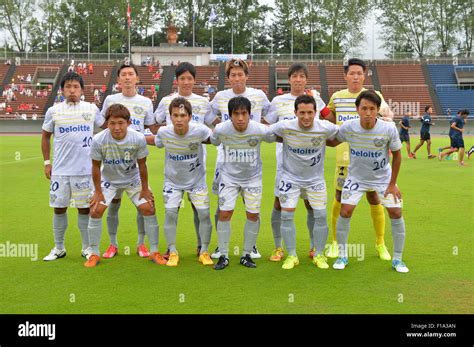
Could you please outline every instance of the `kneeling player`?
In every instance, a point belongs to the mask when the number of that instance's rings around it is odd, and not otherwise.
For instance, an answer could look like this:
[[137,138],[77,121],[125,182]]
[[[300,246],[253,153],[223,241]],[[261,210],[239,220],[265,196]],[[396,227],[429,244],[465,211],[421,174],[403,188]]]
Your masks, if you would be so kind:
[[[391,222],[394,247],[392,266],[397,272],[405,273],[409,271],[402,259],[405,237],[405,224],[402,214],[402,206],[401,193],[396,184],[401,162],[401,144],[397,130],[394,124],[376,118],[382,101],[374,91],[363,91],[356,99],[356,108],[360,118],[345,122],[340,128],[334,143],[348,142],[350,149],[350,165],[348,169],[348,176],[345,181],[342,193],[342,202],[340,215],[337,222],[337,241],[339,245],[339,257],[333,265],[334,269],[343,270],[348,265],[347,244],[351,217],[354,210],[364,193],[378,196],[389,215]],[[392,169],[389,162],[389,149],[393,155]]]
[[166,264],[166,260],[158,253],[158,227],[155,212],[153,195],[148,186],[148,176],[146,164],[146,157],[148,153],[146,140],[143,134],[128,128],[130,124],[130,112],[126,107],[120,104],[114,104],[108,108],[105,117],[109,128],[93,137],[91,149],[92,167],[92,177],[94,185],[94,191],[90,204],[91,208],[88,229],[90,245],[92,254],[84,265],[88,267],[95,267],[100,261],[99,247],[102,230],[102,217],[107,207],[115,196],[125,192],[144,217],[144,226],[145,232],[149,239],[151,252],[150,260],[158,264]]
[[328,121],[315,119],[317,111],[316,102],[312,96],[302,95],[296,98],[294,104],[296,119],[281,121],[271,126],[270,130],[283,140],[282,155],[282,162],[279,185],[279,198],[282,209],[281,216],[281,232],[288,252],[288,256],[282,265],[282,269],[291,269],[299,263],[296,251],[296,231],[294,221],[294,214],[300,195],[304,196],[311,206],[314,217],[314,224],[311,235],[316,249],[313,261],[316,266],[323,269],[328,268],[327,259],[323,254],[328,234],[328,230],[326,213],[327,195],[324,177],[324,163],[326,142],[327,138],[332,140],[337,132],[338,127]]
[[164,228],[169,250],[169,258],[166,265],[171,266],[178,266],[179,258],[176,246],[176,233],[178,213],[184,193],[187,192],[190,199],[196,210],[199,220],[199,233],[201,244],[199,255],[199,261],[205,265],[213,265],[208,250],[212,228],[209,209],[209,198],[206,180],[206,173],[202,142],[208,143],[212,132],[208,127],[200,123],[190,122],[192,118],[192,107],[189,101],[182,97],[177,97],[170,102],[169,109],[172,125],[161,127],[155,137],[147,136],[147,144],[155,144],[158,148],[166,148],[165,165],[165,177],[163,191],[163,198],[165,205],[165,223]]
[[218,246],[221,254],[217,263],[214,268],[220,270],[228,266],[229,262],[228,258],[230,235],[230,222],[238,195],[242,195],[246,208],[247,218],[244,231],[244,248],[240,263],[248,268],[255,268],[256,266],[251,257],[251,253],[256,242],[259,230],[259,216],[262,193],[262,163],[260,157],[260,146],[262,141],[269,142],[275,142],[275,137],[268,127],[250,119],[251,109],[251,102],[246,97],[238,96],[229,100],[228,109],[231,121],[224,122],[217,125],[211,137],[211,142],[215,145],[223,144],[223,161],[219,168],[221,175],[218,186],[219,211],[217,224]]

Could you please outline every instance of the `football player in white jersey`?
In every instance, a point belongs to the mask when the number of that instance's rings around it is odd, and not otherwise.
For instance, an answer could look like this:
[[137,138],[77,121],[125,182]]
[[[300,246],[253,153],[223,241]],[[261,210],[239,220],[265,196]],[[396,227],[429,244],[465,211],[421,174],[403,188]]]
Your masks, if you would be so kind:
[[[308,69],[303,63],[295,63],[290,66],[288,70],[288,78],[290,85],[290,93],[282,95],[276,96],[272,101],[267,115],[263,118],[263,122],[267,124],[273,124],[280,121],[286,120],[295,119],[295,101],[298,96],[306,94],[311,95],[315,98],[317,108],[315,117],[318,119],[320,115],[325,118],[330,112],[316,90],[305,90],[308,76]],[[279,199],[279,186],[282,161],[281,157],[282,153],[282,144],[277,142],[276,148],[277,173],[276,173],[274,193],[275,197],[271,218],[272,231],[274,239],[275,247],[270,257],[270,261],[281,261],[284,255],[282,243],[282,237],[280,228],[281,222],[281,207]],[[310,247],[309,255],[312,260],[315,255],[315,250],[313,241],[314,215],[313,210],[308,200],[303,196],[305,205],[307,210],[307,224],[310,240]]]
[[[89,196],[92,190],[91,173],[92,168],[89,156],[94,127],[104,127],[105,120],[101,115],[98,108],[94,104],[80,100],[84,85],[81,76],[74,72],[69,72],[61,79],[61,87],[66,100],[49,108],[46,114],[42,129],[42,135],[41,148],[44,160],[44,170],[46,178],[50,180],[50,206],[54,208],[53,226],[55,246],[43,260],[50,261],[66,256],[66,250],[64,244],[64,237],[68,224],[67,207],[78,208],[78,227],[80,231],[82,240],[82,256],[88,257],[89,240],[87,230],[89,216]],[[51,166],[50,153],[50,141],[52,134],[54,137],[53,162]]]
[[[120,84],[122,92],[108,96],[104,101],[101,114],[105,117],[108,107],[114,104],[119,103],[127,107],[131,115],[129,128],[144,133],[146,128],[149,128],[152,133],[156,134],[158,127],[155,123],[153,115],[153,106],[152,101],[148,98],[138,94],[136,90],[136,86],[139,80],[137,68],[133,64],[125,62],[118,68],[118,83]],[[119,195],[112,200],[108,210],[107,221],[108,232],[110,239],[110,245],[102,256],[105,258],[113,258],[118,252],[118,247],[117,234],[119,222],[118,212],[121,205],[121,195]],[[138,231],[137,254],[142,257],[148,257],[150,254],[144,243],[145,236],[144,223],[144,219],[137,208],[137,223]]]
[[300,263],[296,251],[296,231],[294,221],[294,214],[300,196],[304,197],[308,202],[314,215],[313,229],[310,235],[316,248],[313,263],[319,268],[325,269],[329,267],[324,253],[328,232],[326,212],[327,197],[326,186],[324,178],[324,165],[326,140],[333,140],[339,127],[328,121],[316,119],[317,108],[315,99],[309,95],[299,95],[294,102],[294,112],[297,118],[290,120],[284,120],[272,125],[270,128],[277,136],[283,140],[281,164],[278,184],[279,192],[279,202],[281,206],[281,231],[288,254],[282,266],[283,269],[291,269]]
[[[355,208],[364,194],[376,196],[381,202],[388,212],[391,222],[393,242],[394,246],[392,266],[397,272],[405,273],[409,271],[407,267],[402,260],[402,255],[405,239],[405,224],[402,214],[402,202],[401,193],[396,183],[401,164],[401,151],[402,146],[395,123],[376,118],[383,100],[376,92],[368,90],[360,93],[355,102],[359,119],[348,120],[341,125],[334,144],[345,142],[349,143],[350,162],[348,174],[344,184],[341,196],[342,200],[340,215],[337,221],[337,240],[339,247],[339,257],[333,265],[334,269],[343,270],[348,264],[348,257],[347,244],[351,217]],[[392,155],[392,166],[389,162],[389,149]]]
[[165,175],[163,191],[163,198],[165,205],[165,222],[164,229],[168,245],[169,255],[166,266],[178,266],[179,257],[176,245],[176,232],[179,208],[181,204],[184,193],[187,192],[199,218],[199,229],[201,245],[200,249],[199,260],[203,265],[214,265],[208,251],[212,228],[209,209],[209,196],[207,187],[204,154],[202,143],[208,143],[212,132],[207,126],[198,122],[191,122],[192,112],[191,103],[183,97],[177,97],[172,100],[169,106],[169,112],[171,116],[171,123],[159,129],[155,137],[147,136],[147,143],[166,150],[165,159]]
[[[230,119],[228,111],[228,106],[229,100],[235,97],[240,96],[247,98],[251,103],[251,107],[250,120],[260,123],[262,118],[268,111],[270,103],[266,95],[262,90],[251,88],[246,86],[249,70],[247,63],[239,59],[233,58],[226,63],[226,75],[230,83],[231,88],[217,93],[211,103],[211,109],[214,115],[220,114],[222,123]],[[217,148],[217,156],[216,165],[212,190],[214,194],[218,194],[217,189],[220,178],[220,167],[224,154],[223,154],[222,146]],[[262,257],[255,246],[251,255],[254,259]],[[220,254],[218,247],[210,257],[218,259]],[[219,212],[218,207],[215,217],[216,225]]]
[[[209,101],[205,98],[192,92],[196,79],[196,69],[193,64],[186,62],[182,62],[176,67],[175,74],[178,87],[178,91],[170,95],[163,98],[160,102],[154,114],[156,123],[160,126],[165,124],[170,125],[172,124],[169,107],[173,99],[179,97],[183,97],[191,103],[192,109],[192,117],[191,122],[212,126],[219,122],[218,116],[211,112]],[[199,256],[201,252],[201,242],[199,228],[199,217],[196,208],[191,202],[194,218],[194,223],[197,240],[197,255]],[[206,169],[205,157],[206,159],[206,148],[203,144],[204,157],[203,168]],[[169,252],[163,256],[169,256]]]
[[229,100],[228,111],[231,116],[231,121],[221,123],[217,125],[211,137],[211,142],[216,145],[222,145],[223,157],[220,167],[221,177],[219,181],[218,192],[219,213],[217,225],[218,244],[220,253],[219,261],[213,268],[220,271],[229,265],[229,258],[230,224],[238,194],[242,195],[246,210],[247,218],[244,231],[244,242],[243,253],[239,263],[249,268],[257,267],[250,255],[256,243],[259,229],[259,216],[262,193],[262,163],[260,157],[260,146],[262,141],[269,142],[275,142],[275,137],[268,127],[258,122],[250,120],[251,102],[245,97],[239,96]]
[[122,104],[114,104],[108,108],[105,117],[109,128],[93,137],[90,156],[92,160],[92,175],[94,190],[90,204],[90,215],[88,227],[89,241],[92,254],[84,265],[88,267],[95,267],[100,261],[100,254],[99,250],[102,227],[102,217],[106,209],[117,195],[121,195],[125,192],[140,212],[144,219],[144,228],[149,240],[151,253],[150,260],[157,264],[167,264],[165,260],[158,251],[158,225],[155,213],[154,198],[148,184],[148,176],[146,162],[146,158],[148,154],[147,143],[144,134],[129,128],[131,122],[129,109]]

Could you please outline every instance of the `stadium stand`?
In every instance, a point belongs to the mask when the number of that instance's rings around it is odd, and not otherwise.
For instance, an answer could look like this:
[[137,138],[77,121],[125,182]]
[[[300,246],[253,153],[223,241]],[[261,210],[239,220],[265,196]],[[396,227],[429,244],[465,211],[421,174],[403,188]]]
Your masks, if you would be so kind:
[[[395,102],[399,104],[415,103],[419,103],[420,107],[420,112],[423,112],[424,107],[427,105],[433,106],[435,114],[439,114],[440,110],[436,109],[435,104],[431,98],[427,84],[420,64],[405,64],[401,65],[393,64],[381,64],[376,67],[381,86],[381,90],[387,103],[390,105]],[[402,115],[395,112],[395,116],[400,116]]]
[[459,109],[469,109],[470,115],[474,115],[474,82],[470,88],[458,86],[458,81],[455,72],[455,68],[459,69],[468,68],[474,69],[474,65],[461,65],[455,66],[451,64],[429,64],[428,67],[434,86],[442,107],[442,114],[447,114],[450,109],[453,116]]
[[[85,101],[95,103],[94,90],[97,89],[101,96],[99,102],[95,102],[100,108],[100,106],[104,100],[103,95],[105,92],[103,88],[107,89],[107,86],[111,78],[112,78],[111,73],[113,69],[113,65],[103,65],[93,64],[93,73],[85,73],[81,75],[84,81],[84,91]],[[104,70],[108,71],[107,77],[104,78]]]

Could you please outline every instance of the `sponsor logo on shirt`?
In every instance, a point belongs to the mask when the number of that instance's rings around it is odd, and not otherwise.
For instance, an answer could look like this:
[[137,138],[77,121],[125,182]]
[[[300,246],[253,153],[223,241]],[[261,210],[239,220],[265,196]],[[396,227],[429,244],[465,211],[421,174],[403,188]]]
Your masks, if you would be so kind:
[[301,148],[296,148],[292,147],[289,145],[287,145],[287,149],[291,152],[302,155],[313,154],[318,152],[318,149],[309,148],[305,149]]
[[342,114],[338,115],[338,122],[343,122],[354,119],[359,119],[359,116],[357,115],[340,115]]
[[82,132],[87,132],[91,131],[91,127],[88,125],[76,125],[78,126],[70,125],[72,126],[64,127],[60,126],[59,129],[59,131],[62,135],[63,133]]
[[379,158],[383,153],[379,151],[375,151],[359,150],[355,150],[351,148],[351,155],[353,156],[365,158]]
[[169,153],[168,156],[169,159],[176,161],[180,161],[192,159],[196,158],[199,155],[197,154],[192,154],[176,155]]

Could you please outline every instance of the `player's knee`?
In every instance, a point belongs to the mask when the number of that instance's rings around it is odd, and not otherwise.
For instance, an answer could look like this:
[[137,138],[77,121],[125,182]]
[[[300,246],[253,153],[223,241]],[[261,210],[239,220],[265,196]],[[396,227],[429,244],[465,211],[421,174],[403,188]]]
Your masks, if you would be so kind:
[[401,208],[390,208],[388,209],[387,209],[390,219],[400,219],[402,216],[402,212]]
[[281,211],[281,205],[278,197],[275,197],[274,204],[274,208],[279,211]]
[[344,218],[351,218],[352,216],[353,210],[349,208],[345,207],[341,207],[340,216]]
[[233,213],[233,209],[232,211],[225,211],[219,210],[219,215],[218,220],[224,222],[230,221]]
[[246,212],[247,216],[247,219],[253,222],[254,222],[258,221],[259,217],[259,213],[254,213]]
[[103,215],[105,211],[106,207],[107,206],[101,205],[97,206],[99,207],[94,208],[96,209],[90,211],[90,217],[93,218],[97,219],[102,218]]
[[366,197],[370,205],[377,205],[381,203],[381,202],[376,193],[374,192],[368,192],[366,195]]
[[67,212],[67,208],[54,208],[54,214],[63,214]]
[[155,214],[155,210],[153,206],[152,207],[150,203],[145,203],[138,206],[138,209],[143,216],[150,216]]

